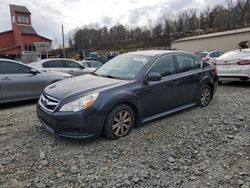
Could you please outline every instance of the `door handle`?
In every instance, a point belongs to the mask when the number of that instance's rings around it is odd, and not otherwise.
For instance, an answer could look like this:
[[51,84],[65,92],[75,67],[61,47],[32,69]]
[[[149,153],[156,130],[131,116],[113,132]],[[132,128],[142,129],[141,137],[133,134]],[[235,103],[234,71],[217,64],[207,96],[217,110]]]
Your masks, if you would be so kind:
[[12,80],[8,77],[5,77],[3,78],[0,79],[4,81]]

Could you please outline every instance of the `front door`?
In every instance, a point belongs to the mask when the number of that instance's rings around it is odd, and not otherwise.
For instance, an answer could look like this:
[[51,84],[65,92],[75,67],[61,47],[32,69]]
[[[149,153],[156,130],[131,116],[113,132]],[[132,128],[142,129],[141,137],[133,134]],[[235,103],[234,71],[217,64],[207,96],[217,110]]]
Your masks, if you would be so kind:
[[173,106],[173,97],[175,94],[173,91],[174,88],[173,85],[174,84],[172,78],[171,78],[174,73],[174,61],[173,56],[169,55],[168,55],[158,59],[154,64],[152,68],[148,71],[148,73],[153,72],[157,72],[161,74],[162,78],[160,81],[148,81],[147,85],[141,87],[138,92],[137,95],[139,95],[141,99],[141,103],[143,111],[142,114],[142,118],[145,118],[159,113],[167,110]]

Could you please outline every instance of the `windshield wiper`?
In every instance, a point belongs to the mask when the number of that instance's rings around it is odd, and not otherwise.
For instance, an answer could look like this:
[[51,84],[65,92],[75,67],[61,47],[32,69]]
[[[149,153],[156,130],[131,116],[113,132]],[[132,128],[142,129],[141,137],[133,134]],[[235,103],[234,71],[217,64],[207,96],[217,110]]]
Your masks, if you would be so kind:
[[110,75],[105,75],[97,74],[93,72],[90,74],[97,76],[111,78],[116,78]]
[[110,75],[98,75],[100,76],[108,78],[110,78],[119,79],[115,77]]
[[90,73],[93,75],[107,78],[118,79],[122,80],[126,80],[128,79],[117,77],[115,77],[111,75],[107,75],[97,74],[93,72],[94,73]]
[[91,74],[96,76],[100,76],[94,72],[93,72],[89,74]]

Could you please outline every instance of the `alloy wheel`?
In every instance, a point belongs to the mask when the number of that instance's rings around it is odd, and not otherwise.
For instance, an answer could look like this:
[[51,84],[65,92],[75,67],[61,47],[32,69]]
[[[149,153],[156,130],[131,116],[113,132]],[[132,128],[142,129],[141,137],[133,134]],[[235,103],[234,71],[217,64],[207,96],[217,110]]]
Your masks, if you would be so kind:
[[121,110],[123,111],[119,111],[114,117],[112,124],[112,130],[113,134],[117,136],[117,137],[121,137],[126,135],[130,129],[130,128],[132,124],[132,116],[130,112],[126,110]]
[[200,98],[202,106],[207,106],[209,102],[211,97],[210,94],[210,89],[206,87],[206,88],[203,89],[201,93],[201,100]]

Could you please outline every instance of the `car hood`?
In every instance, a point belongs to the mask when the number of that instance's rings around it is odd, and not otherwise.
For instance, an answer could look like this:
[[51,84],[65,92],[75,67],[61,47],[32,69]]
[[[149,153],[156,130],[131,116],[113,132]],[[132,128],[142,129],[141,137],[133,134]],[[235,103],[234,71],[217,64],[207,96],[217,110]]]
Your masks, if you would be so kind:
[[79,95],[83,95],[95,92],[98,92],[114,87],[128,83],[130,81],[124,80],[114,79],[103,77],[95,76],[90,74],[86,74],[86,75],[76,77],[58,82],[55,83],[45,88],[45,93],[59,100],[61,100],[68,97],[68,96]]

